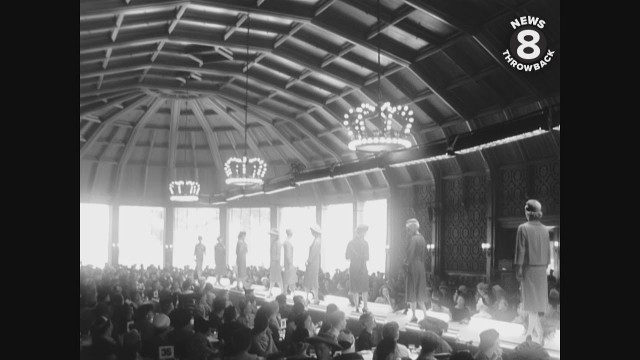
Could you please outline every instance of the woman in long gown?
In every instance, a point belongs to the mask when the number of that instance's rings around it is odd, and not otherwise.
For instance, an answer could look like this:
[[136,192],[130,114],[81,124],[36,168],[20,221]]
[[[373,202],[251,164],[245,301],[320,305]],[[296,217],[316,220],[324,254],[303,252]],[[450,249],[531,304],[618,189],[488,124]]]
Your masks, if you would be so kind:
[[310,247],[308,259],[306,263],[306,269],[304,277],[304,283],[307,299],[309,291],[313,292],[314,298],[314,303],[319,303],[318,296],[319,281],[318,281],[321,259],[321,228],[317,225],[313,225],[310,229],[314,239]]
[[350,260],[349,275],[349,291],[354,298],[356,312],[359,312],[359,295],[362,295],[363,301],[363,312],[367,312],[368,308],[367,304],[369,287],[369,277],[366,263],[369,259],[369,247],[364,237],[369,229],[368,225],[361,224],[357,227],[355,238],[348,243],[346,251],[346,259]]
[[224,244],[221,236],[217,237],[218,242],[215,247],[215,264],[216,284],[221,286],[220,280],[223,275],[226,275],[227,266],[226,263],[226,248]]
[[247,277],[246,264],[246,255],[248,251],[247,245],[245,241],[246,233],[245,231],[240,231],[236,248],[236,252],[237,278],[237,289],[243,289],[243,283]]
[[426,245],[424,237],[418,232],[420,225],[416,219],[411,219],[406,222],[406,227],[409,237],[405,261],[404,265],[407,273],[407,281],[406,298],[411,307],[412,313],[412,317],[411,322],[417,322],[417,318],[415,315],[416,307],[416,303],[423,312],[426,319],[426,307],[425,302],[428,301],[428,294],[426,286],[426,272],[424,264],[424,259],[426,251]]

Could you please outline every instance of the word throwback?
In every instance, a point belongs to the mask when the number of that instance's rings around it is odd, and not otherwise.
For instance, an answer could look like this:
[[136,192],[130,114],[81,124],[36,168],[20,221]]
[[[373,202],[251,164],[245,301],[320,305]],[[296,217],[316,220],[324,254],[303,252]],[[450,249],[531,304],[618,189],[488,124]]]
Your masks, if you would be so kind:
[[510,22],[511,27],[515,30],[511,37],[509,47],[502,53],[506,62],[512,67],[520,71],[530,72],[539,70],[548,65],[552,59],[555,52],[547,48],[547,41],[545,35],[540,31],[545,27],[546,21],[534,16],[522,16]]

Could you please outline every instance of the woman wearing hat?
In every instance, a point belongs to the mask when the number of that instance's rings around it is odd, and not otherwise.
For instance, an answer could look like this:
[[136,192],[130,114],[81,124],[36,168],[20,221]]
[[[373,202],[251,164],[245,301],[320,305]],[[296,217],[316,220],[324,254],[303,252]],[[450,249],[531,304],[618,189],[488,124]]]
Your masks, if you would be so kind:
[[220,280],[221,276],[226,274],[227,267],[226,262],[226,248],[224,244],[222,236],[218,236],[217,241],[215,248],[215,263],[216,285],[221,285]]
[[346,259],[350,260],[349,275],[349,291],[353,296],[356,312],[359,312],[359,297],[361,294],[363,301],[363,313],[368,311],[367,305],[369,286],[369,277],[366,263],[369,259],[369,246],[364,238],[369,228],[368,225],[361,224],[357,226],[355,238],[348,243],[346,251]]
[[426,284],[426,273],[424,261],[426,250],[426,245],[424,237],[418,232],[420,225],[417,219],[409,219],[406,223],[406,227],[409,237],[404,265],[407,273],[407,281],[406,298],[411,307],[412,313],[412,317],[411,322],[417,322],[417,318],[415,314],[416,308],[416,302],[424,314],[426,319],[426,307],[425,302],[429,300]]
[[282,247],[282,243],[279,238],[279,232],[277,228],[273,228],[269,233],[271,239],[270,256],[271,259],[270,264],[269,289],[278,284],[281,288],[282,293],[285,293],[285,289],[283,285],[282,276],[281,257]]
[[308,300],[308,294],[311,290],[314,296],[314,303],[319,303],[318,296],[319,280],[318,280],[321,261],[321,228],[317,225],[310,226],[311,233],[314,239],[310,247],[308,259],[306,263],[306,269],[304,277],[304,286],[307,293],[306,295]]
[[246,233],[245,231],[240,231],[238,235],[238,240],[236,248],[236,254],[237,276],[237,289],[243,289],[243,283],[246,279],[247,275],[246,264],[246,255],[248,251],[247,245],[245,241]]
[[317,360],[333,360],[333,353],[338,350],[342,350],[342,348],[334,337],[328,334],[323,333],[316,336],[311,337],[305,340],[313,346],[314,346]]
[[516,265],[516,277],[521,283],[521,294],[524,305],[524,311],[528,312],[528,325],[527,334],[532,336],[533,341],[541,343],[543,334],[542,326],[538,314],[546,312],[548,304],[548,287],[546,270],[550,262],[550,252],[549,229],[539,221],[542,216],[542,207],[539,201],[531,199],[526,202],[525,211],[527,222],[519,225],[517,232],[514,265]]

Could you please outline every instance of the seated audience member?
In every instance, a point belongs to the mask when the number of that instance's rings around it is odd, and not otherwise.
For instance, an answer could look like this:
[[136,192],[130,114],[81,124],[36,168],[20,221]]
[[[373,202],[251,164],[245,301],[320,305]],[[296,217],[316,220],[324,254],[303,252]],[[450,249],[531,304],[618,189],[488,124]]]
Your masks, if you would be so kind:
[[178,308],[171,313],[170,320],[174,330],[169,333],[168,338],[170,345],[174,345],[174,353],[176,358],[186,358],[188,355],[187,347],[193,336],[193,324],[192,326],[193,317],[188,309]]
[[248,352],[263,357],[267,357],[268,355],[276,353],[278,350],[270,329],[269,328],[269,319],[272,315],[271,308],[266,305],[259,308],[254,321],[254,327],[251,334],[251,346]]
[[442,306],[450,309],[454,306],[453,297],[453,296],[450,291],[448,286],[443,282],[439,286],[438,290],[440,295],[439,299],[441,307]]
[[196,295],[196,302],[195,306],[194,315],[199,316],[205,319],[206,321],[209,317],[209,315],[212,310],[212,308],[208,305],[206,297],[206,293],[202,292],[197,292]]
[[494,329],[489,329],[480,333],[480,343],[478,347],[478,351],[474,357],[474,360],[502,360],[502,350],[500,346],[499,333]]
[[466,305],[466,299],[462,296],[456,296],[456,303],[454,307],[450,309],[452,321],[465,322],[469,320],[471,315],[469,310]]
[[360,324],[363,329],[357,339],[355,345],[356,351],[369,350],[376,346],[379,339],[374,332],[376,326],[374,317],[369,313],[365,313],[360,316],[359,321]]
[[299,327],[301,328],[296,328],[293,332],[287,353],[287,360],[308,359],[310,356],[307,355],[307,350],[309,345],[306,341],[307,338],[309,338],[309,333],[307,329],[303,327]]
[[372,360],[400,360],[396,353],[397,341],[393,338],[383,338],[375,349],[373,355]]
[[338,343],[333,337],[325,333],[322,333],[318,335],[309,338],[308,337],[306,341],[311,344],[314,348],[317,360],[332,360],[335,351],[342,350],[341,346]]
[[143,359],[140,353],[141,349],[141,338],[139,333],[134,329],[130,331],[123,335],[123,344],[121,352],[117,360],[143,360]]
[[550,360],[551,358],[548,352],[544,348],[543,346],[535,342],[528,340],[523,343],[519,344],[510,355],[508,358],[510,360]]
[[337,360],[363,360],[363,357],[355,351],[355,339],[352,333],[347,329],[343,329],[338,336],[338,343],[342,348],[342,354],[335,359]]
[[255,315],[250,312],[249,305],[246,300],[241,300],[238,305],[239,315],[236,321],[241,324],[250,329],[252,329],[254,325],[254,319]]
[[160,312],[166,315],[170,315],[171,311],[173,311],[175,307],[174,307],[172,295],[169,293],[161,293],[159,302]]
[[138,307],[134,314],[134,327],[140,334],[143,347],[143,356],[146,356],[145,345],[147,343],[154,337],[155,332],[153,324],[154,317],[155,317],[153,305],[151,304],[143,304]]
[[132,321],[134,312],[132,307],[126,304],[122,304],[115,307],[112,319],[114,330],[112,335],[118,344],[122,344],[123,342],[122,337],[130,330],[127,324]]
[[227,306],[227,302],[225,298],[221,297],[217,297],[214,301],[214,306],[210,315],[209,320],[209,326],[219,331],[221,329],[223,322],[223,316],[225,309]]
[[479,283],[477,286],[476,303],[476,314],[472,315],[473,318],[487,318],[492,319],[491,311],[491,307],[492,303],[488,292],[489,288],[487,284],[483,283]]
[[169,316],[159,313],[154,316],[153,322],[154,330],[154,336],[148,341],[142,341],[141,355],[145,358],[159,359],[159,347],[169,345],[168,335],[171,329],[171,322]]
[[453,351],[452,347],[450,346],[448,342],[444,340],[441,336],[430,330],[426,330],[424,334],[424,335],[436,340],[438,343],[437,348],[436,346],[435,354],[446,353],[452,353]]
[[218,330],[218,338],[223,341],[224,344],[228,343],[232,334],[231,332],[233,328],[233,323],[235,323],[237,318],[236,308],[232,305],[226,307],[223,314],[223,323]]
[[449,360],[474,360],[473,355],[469,352],[465,350],[461,351],[458,351],[452,354]]
[[338,310],[329,315],[329,321],[331,328],[326,332],[337,340],[339,335],[342,330],[346,328],[346,321],[345,312]]
[[383,284],[380,288],[379,292],[379,296],[375,299],[375,303],[384,304],[390,305],[392,309],[395,309],[395,301],[391,296],[391,290],[389,286],[385,284]]
[[451,313],[448,307],[443,306],[441,305],[441,301],[443,298],[443,294],[439,291],[437,290],[432,292],[431,301],[431,306],[430,310],[434,312],[437,312],[447,314],[451,319]]
[[115,341],[111,336],[113,326],[110,320],[106,317],[100,315],[95,321],[91,327],[90,331],[92,340],[92,343],[89,349],[89,354],[88,359],[105,360],[117,360],[117,346]]
[[331,303],[327,305],[325,315],[323,321],[322,319],[322,324],[318,333],[319,334],[325,333],[329,331],[331,329],[331,325],[329,320],[329,316],[333,313],[339,310],[336,304],[332,303]]
[[304,298],[300,295],[295,295],[294,297],[293,295],[293,300],[294,306],[297,304],[301,304],[303,307],[305,311],[306,309],[306,302]]
[[287,306],[286,299],[287,301],[286,296],[285,294],[281,294],[277,296],[275,300],[278,304],[279,308],[280,319],[288,319],[291,315],[291,309],[288,304]]
[[493,293],[494,302],[492,308],[491,314],[493,319],[501,321],[509,322],[513,320],[516,315],[514,311],[510,310],[508,302],[506,298],[506,292],[498,285],[494,285],[492,289]]
[[[252,332],[253,331],[238,323],[233,326],[231,339],[230,343],[225,348],[226,355],[225,356],[225,360],[263,360],[265,358],[248,352],[252,345]],[[264,327],[267,328],[267,322],[264,320]]]
[[410,352],[406,346],[397,342],[400,335],[398,322],[392,321],[383,325],[382,334],[382,339],[393,339],[396,343],[395,350],[395,357],[400,358],[410,358]]
[[210,333],[209,322],[202,317],[196,316],[194,320],[194,326],[193,324],[194,333],[188,344],[188,348],[189,360],[210,360],[216,358],[217,352],[210,343],[208,339]]
[[269,320],[269,327],[277,346],[279,345],[280,341],[280,321],[279,304],[276,300],[264,305],[271,308]]
[[421,347],[421,351],[417,359],[418,360],[436,360],[435,356],[434,356],[439,345],[439,337],[435,333],[431,332],[427,332],[422,335],[420,341]]
[[255,315],[256,314],[258,309],[255,295],[253,289],[246,289],[244,290],[245,294],[245,298],[248,304],[248,307],[251,313]]
[[297,315],[294,320],[295,329],[304,328],[308,330],[310,336],[314,336],[315,334],[315,329],[310,313],[306,312],[303,313],[298,315]]

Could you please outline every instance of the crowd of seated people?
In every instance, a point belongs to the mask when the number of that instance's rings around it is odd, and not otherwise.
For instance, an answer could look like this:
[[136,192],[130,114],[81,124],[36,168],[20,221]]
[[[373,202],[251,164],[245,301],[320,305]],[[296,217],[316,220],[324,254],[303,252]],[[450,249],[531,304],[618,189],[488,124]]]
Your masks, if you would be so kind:
[[[106,266],[102,269],[82,265],[80,272],[80,309],[81,359],[157,359],[161,347],[172,346],[176,357],[180,359],[247,358],[281,356],[299,358],[311,348],[326,346],[320,352],[330,353],[345,346],[356,351],[380,349],[379,357],[405,355],[406,348],[397,344],[397,331],[391,322],[382,334],[376,331],[375,320],[368,312],[360,317],[361,331],[351,334],[346,328],[345,314],[332,304],[327,307],[326,317],[319,324],[313,324],[303,297],[295,296],[293,306],[286,305],[286,297],[280,296],[268,304],[258,308],[252,289],[245,289],[245,296],[234,306],[224,292],[216,296],[212,285],[195,276],[194,271],[187,268],[160,269],[153,266],[146,267]],[[473,291],[464,286],[441,285],[436,289],[429,287],[431,296],[429,306],[431,311],[445,313],[454,321],[467,321],[473,317],[485,317],[503,321],[521,321],[511,296],[497,284],[479,283]],[[376,273],[370,277],[372,299],[390,306],[403,304],[402,294],[397,290],[400,277],[388,282],[382,273]],[[545,318],[549,334],[559,327],[559,289],[553,287],[550,292],[550,306]],[[430,321],[421,324],[430,339],[439,339],[436,352],[452,352],[442,337],[447,325]],[[348,271],[337,270],[332,278],[322,274],[328,282],[327,288],[340,292],[348,282]],[[260,279],[262,286],[268,273],[267,269],[252,267],[249,273],[253,280]],[[320,335],[332,339],[330,346],[322,339],[309,343],[302,340]],[[237,333],[247,333],[250,340],[248,346],[234,338]],[[424,359],[432,358],[431,343],[424,343]],[[281,319],[286,319],[286,325],[281,324]],[[485,344],[494,338],[488,337]],[[353,354],[344,358],[351,359]]]

